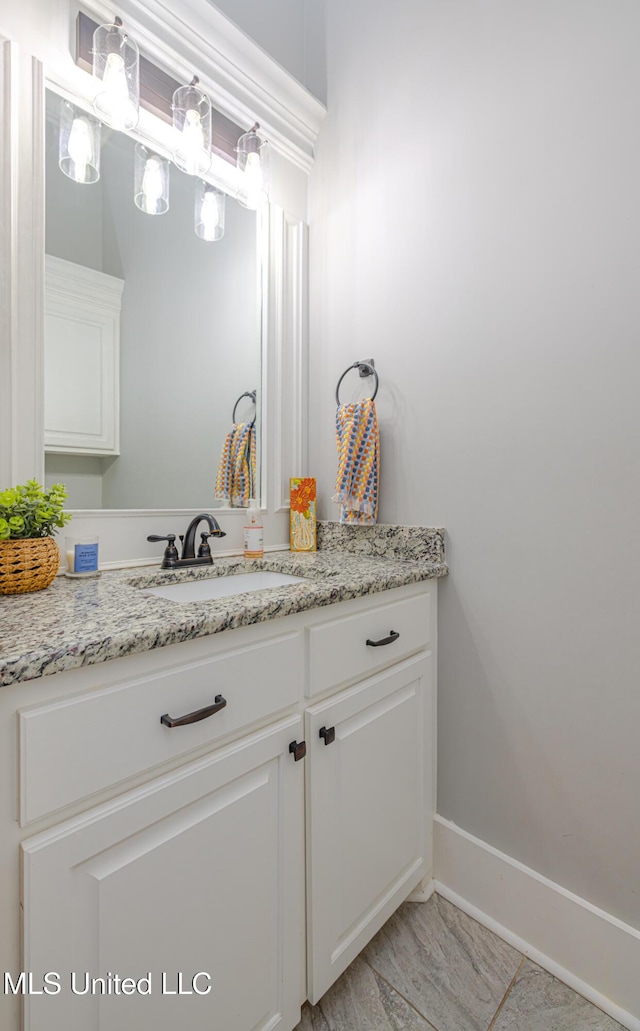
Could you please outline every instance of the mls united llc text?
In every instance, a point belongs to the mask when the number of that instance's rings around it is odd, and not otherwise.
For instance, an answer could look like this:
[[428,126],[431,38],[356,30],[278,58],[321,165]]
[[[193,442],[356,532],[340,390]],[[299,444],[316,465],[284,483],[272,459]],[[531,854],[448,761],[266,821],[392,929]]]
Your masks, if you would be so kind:
[[77,996],[90,995],[147,995],[158,994],[168,996],[209,995],[213,987],[211,974],[203,971],[192,974],[160,972],[156,975],[149,971],[143,977],[125,977],[117,973],[109,972],[102,976],[94,976],[89,972],[73,972],[64,975],[58,972],[50,971],[38,976],[31,971],[22,971],[14,976],[9,972],[4,972],[4,995],[57,995],[65,991]]

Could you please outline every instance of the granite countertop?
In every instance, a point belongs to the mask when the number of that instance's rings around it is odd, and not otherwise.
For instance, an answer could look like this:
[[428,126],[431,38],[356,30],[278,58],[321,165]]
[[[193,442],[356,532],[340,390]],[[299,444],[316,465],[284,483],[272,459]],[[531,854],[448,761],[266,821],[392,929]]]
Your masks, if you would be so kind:
[[[107,571],[92,579],[71,579],[61,576],[45,591],[0,597],[0,685],[7,685],[251,624],[445,575],[444,530],[437,528],[384,526],[360,527],[328,523],[318,523],[318,552],[309,555],[286,552],[267,553],[264,559],[247,562],[242,557],[214,559],[213,566],[172,571],[150,567]],[[178,603],[148,594],[143,588],[252,570],[273,570],[305,577],[304,582],[200,602]]]

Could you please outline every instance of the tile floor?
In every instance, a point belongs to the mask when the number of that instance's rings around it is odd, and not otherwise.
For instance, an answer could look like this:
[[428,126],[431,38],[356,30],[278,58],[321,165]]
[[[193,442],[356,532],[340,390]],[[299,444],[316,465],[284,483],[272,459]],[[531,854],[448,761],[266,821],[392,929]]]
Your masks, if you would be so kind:
[[624,1031],[622,1026],[440,896],[435,895],[426,903],[404,903],[316,1006],[305,1005],[297,1031],[493,1031]]

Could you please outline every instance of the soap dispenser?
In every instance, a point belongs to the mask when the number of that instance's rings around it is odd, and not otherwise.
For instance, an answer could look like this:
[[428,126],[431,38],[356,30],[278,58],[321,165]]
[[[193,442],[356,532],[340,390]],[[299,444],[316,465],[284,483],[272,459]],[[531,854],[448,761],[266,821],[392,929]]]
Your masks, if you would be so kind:
[[244,528],[244,559],[260,559],[264,557],[263,534],[263,528],[260,510],[256,507],[256,503],[253,499],[249,501],[250,506],[247,512],[247,522]]

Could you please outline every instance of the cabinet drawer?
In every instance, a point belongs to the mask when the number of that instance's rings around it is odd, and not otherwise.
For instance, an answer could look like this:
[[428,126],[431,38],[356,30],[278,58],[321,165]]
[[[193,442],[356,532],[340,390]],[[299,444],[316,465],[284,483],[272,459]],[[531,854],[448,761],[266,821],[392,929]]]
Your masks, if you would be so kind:
[[[309,671],[307,686],[308,695],[313,696],[386,667],[427,646],[430,638],[430,594],[417,594],[410,598],[372,608],[362,613],[307,628]],[[366,642],[386,642],[390,637],[394,638],[387,643],[371,644]]]
[[[302,667],[302,641],[300,633],[290,633],[252,646],[236,649],[191,663],[167,664],[166,670],[145,676],[118,682],[91,692],[19,711],[20,757],[20,824],[26,824],[192,750],[213,743],[294,705],[301,695]],[[165,713],[174,719],[212,705],[219,694],[228,703],[209,717],[195,723],[170,728],[160,723]]]

